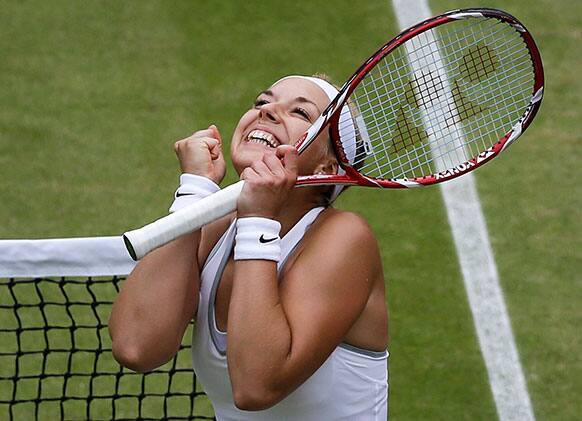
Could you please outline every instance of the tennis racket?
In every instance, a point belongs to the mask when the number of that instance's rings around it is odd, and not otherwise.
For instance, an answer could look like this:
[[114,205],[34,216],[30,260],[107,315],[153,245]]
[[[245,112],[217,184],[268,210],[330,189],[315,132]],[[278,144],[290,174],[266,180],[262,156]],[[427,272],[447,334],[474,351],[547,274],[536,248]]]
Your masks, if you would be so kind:
[[[425,186],[446,181],[470,172],[497,156],[518,138],[530,124],[538,110],[542,99],[544,78],[541,58],[532,36],[516,18],[500,10],[483,8],[455,10],[422,22],[404,31],[381,47],[360,66],[341,88],[337,96],[296,144],[299,153],[303,152],[323,130],[328,129],[337,156],[344,173],[333,175],[315,175],[298,178],[297,185],[327,185],[334,184],[389,188],[408,188]],[[136,261],[152,250],[180,236],[193,231],[235,210],[244,182],[240,181],[183,209],[136,230],[126,232],[123,237],[131,257]],[[347,135],[339,131],[339,121],[346,112],[353,118],[355,129]]]

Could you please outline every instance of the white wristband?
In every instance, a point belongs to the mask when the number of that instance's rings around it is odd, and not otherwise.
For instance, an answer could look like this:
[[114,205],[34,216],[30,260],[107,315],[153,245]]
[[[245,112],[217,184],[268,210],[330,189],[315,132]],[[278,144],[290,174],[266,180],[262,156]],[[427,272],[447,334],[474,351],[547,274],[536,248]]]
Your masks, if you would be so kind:
[[196,202],[201,199],[210,195],[220,190],[219,186],[211,180],[205,177],[192,174],[185,173],[180,176],[180,185],[176,191],[174,196],[175,198],[169,210],[170,213],[175,212]]
[[281,257],[281,249],[279,233],[282,225],[277,221],[271,219],[259,217],[248,217],[237,219],[236,226],[237,233],[235,239],[234,260],[253,260],[257,259],[264,260],[279,261]]

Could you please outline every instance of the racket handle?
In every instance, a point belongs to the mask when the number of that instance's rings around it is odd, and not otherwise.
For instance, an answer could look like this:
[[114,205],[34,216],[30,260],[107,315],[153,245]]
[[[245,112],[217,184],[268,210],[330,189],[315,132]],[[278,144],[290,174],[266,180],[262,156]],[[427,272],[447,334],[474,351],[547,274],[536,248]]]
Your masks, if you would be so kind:
[[136,230],[129,231],[123,234],[124,243],[132,259],[137,261],[153,250],[181,236],[194,231],[209,223],[222,217],[235,210],[237,201],[244,185],[244,181],[239,181],[176,212],[161,218]]

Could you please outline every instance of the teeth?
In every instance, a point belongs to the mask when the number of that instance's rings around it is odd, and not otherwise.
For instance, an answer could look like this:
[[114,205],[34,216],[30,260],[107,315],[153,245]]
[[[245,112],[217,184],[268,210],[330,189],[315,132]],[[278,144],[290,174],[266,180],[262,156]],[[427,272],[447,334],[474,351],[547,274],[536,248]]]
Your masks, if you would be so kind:
[[249,142],[262,144],[275,149],[277,143],[273,135],[267,132],[260,130],[252,130],[247,137],[247,139]]
[[272,145],[267,142],[263,140],[257,139],[249,139],[250,144],[251,143],[255,143],[264,145],[269,147],[273,147]]

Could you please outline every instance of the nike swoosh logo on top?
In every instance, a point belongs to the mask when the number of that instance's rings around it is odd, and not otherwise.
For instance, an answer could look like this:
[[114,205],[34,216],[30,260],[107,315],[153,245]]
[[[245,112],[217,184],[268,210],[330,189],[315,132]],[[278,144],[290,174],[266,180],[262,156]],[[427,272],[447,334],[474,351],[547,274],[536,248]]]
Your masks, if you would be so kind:
[[269,243],[278,239],[278,237],[270,238],[266,239],[265,237],[264,239],[264,234],[262,234],[259,239],[259,242],[262,243]]

